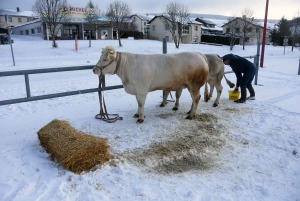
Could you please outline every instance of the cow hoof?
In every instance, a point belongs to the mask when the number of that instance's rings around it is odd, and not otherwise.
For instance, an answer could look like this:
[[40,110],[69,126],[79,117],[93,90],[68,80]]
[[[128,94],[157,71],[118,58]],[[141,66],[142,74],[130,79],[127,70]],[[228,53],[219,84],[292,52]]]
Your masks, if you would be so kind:
[[214,103],[213,106],[213,107],[217,107],[219,105]]
[[161,104],[160,107],[164,107],[165,105],[166,104]]
[[139,118],[139,116],[140,115],[136,114],[132,117],[137,118]]
[[137,123],[143,123],[145,121],[143,119],[139,119],[138,118]]
[[176,111],[179,109],[175,107],[171,110]]
[[193,119],[189,114],[185,119],[191,120],[192,119]]

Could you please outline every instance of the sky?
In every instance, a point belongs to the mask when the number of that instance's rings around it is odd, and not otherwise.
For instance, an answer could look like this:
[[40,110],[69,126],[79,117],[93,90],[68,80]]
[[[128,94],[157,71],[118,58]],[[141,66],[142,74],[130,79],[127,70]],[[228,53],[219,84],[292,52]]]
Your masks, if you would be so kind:
[[[187,0],[183,1],[178,1],[185,5],[190,9],[192,13],[207,14],[216,14],[228,16],[241,16],[242,11],[246,8],[252,10],[255,18],[260,19],[264,19],[265,15],[266,1],[262,0],[218,0],[210,1],[212,0]],[[300,11],[300,0],[269,0],[268,15],[268,19],[281,19],[284,15],[285,19],[291,20],[294,17],[298,16],[298,12]],[[169,0],[164,1],[160,0],[124,0],[124,2],[127,2],[131,9],[133,13],[161,13],[169,2],[173,2]],[[14,8],[19,7],[22,9],[26,10],[26,9],[30,10],[35,0],[0,0],[1,4],[0,8],[1,7],[8,8]],[[101,11],[106,11],[107,7],[112,0],[93,0],[94,3],[98,5]],[[76,7],[85,7],[88,1],[76,0],[68,0],[69,4]]]
[[[145,121],[138,125],[133,117],[137,110],[137,102],[135,96],[126,93],[124,88],[104,91],[104,97],[108,113],[120,115],[123,119],[111,124],[97,119],[94,116],[99,113],[99,101],[97,93],[80,94],[71,96],[0,106],[0,201],[49,200],[54,201],[69,200],[92,201],[210,201],[293,201],[300,200],[300,81],[298,73],[300,50],[296,49],[292,52],[290,46],[284,47],[266,45],[265,52],[264,67],[259,69],[257,85],[253,85],[256,95],[256,100],[248,101],[244,104],[238,104],[229,99],[228,94],[229,86],[222,80],[223,89],[218,107],[212,106],[216,96],[216,90],[208,103],[203,100],[203,86],[200,90],[201,96],[195,120],[185,120],[192,103],[188,90],[184,89],[181,95],[179,109],[173,112],[174,102],[170,102],[164,107],[159,107],[163,92],[159,90],[148,93],[145,104]],[[162,42],[153,40],[134,40],[130,38],[121,40],[123,46],[119,47],[118,40],[93,40],[89,48],[89,40],[79,40],[76,52],[74,40],[57,40],[58,48],[51,48],[51,42],[34,36],[23,36],[12,34],[15,66],[12,61],[10,45],[0,45],[0,71],[7,71],[75,66],[94,65],[99,59],[102,48],[108,45],[113,46],[117,51],[138,54],[162,54]],[[95,137],[106,138],[110,147],[109,152],[115,157],[109,162],[92,170],[76,174],[64,168],[57,162],[53,160],[40,143],[37,132],[55,119],[67,122],[77,130]],[[29,75],[30,91],[32,96],[93,88],[98,87],[98,77],[90,70],[75,71]],[[167,54],[190,51],[223,55],[230,53],[246,56],[255,55],[257,50],[256,45],[247,45],[244,51],[241,45],[236,45],[231,52],[229,46],[213,46],[201,44],[181,44],[178,50],[173,43],[167,43]],[[23,75],[22,76],[0,77],[0,100],[20,98],[26,97],[26,89]],[[122,80],[116,75],[106,75],[106,86],[120,85]],[[225,76],[235,84],[236,78],[234,73],[229,73]],[[225,71],[230,71],[231,67],[225,66]],[[74,142],[70,136],[68,143]]]

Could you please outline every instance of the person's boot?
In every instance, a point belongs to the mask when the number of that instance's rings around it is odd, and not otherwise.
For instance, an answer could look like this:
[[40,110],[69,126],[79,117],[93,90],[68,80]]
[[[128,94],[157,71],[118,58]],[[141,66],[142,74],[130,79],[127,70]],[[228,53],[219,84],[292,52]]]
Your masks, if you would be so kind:
[[250,87],[248,87],[248,91],[249,89],[250,96],[245,99],[248,100],[255,100],[255,92],[252,86]]
[[246,97],[247,93],[246,88],[241,88],[241,98],[233,102],[240,103],[245,103],[246,101]]

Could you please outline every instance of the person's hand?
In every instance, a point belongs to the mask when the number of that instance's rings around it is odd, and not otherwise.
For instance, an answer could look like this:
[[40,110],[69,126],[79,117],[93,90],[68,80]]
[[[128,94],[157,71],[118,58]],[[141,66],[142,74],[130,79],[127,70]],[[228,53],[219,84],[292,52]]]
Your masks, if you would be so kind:
[[235,92],[239,91],[239,87],[236,87],[234,90]]

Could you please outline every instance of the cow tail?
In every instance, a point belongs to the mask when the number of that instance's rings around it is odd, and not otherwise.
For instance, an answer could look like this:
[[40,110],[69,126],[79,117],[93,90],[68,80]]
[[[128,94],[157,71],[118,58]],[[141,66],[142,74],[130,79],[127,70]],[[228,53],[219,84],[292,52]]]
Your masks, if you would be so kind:
[[225,75],[224,73],[224,77],[227,83],[230,87],[231,88],[232,88],[236,85],[235,84],[228,80],[225,76]]
[[[210,98],[208,92],[208,85],[207,87],[208,80],[208,76],[205,84],[204,98],[205,102],[208,102]],[[209,67],[209,64],[207,58],[204,54],[200,54],[204,56],[202,57],[204,57],[207,64]]]
[[208,87],[207,83],[208,83],[206,80],[205,87],[204,98],[205,102],[208,102],[209,98]]

